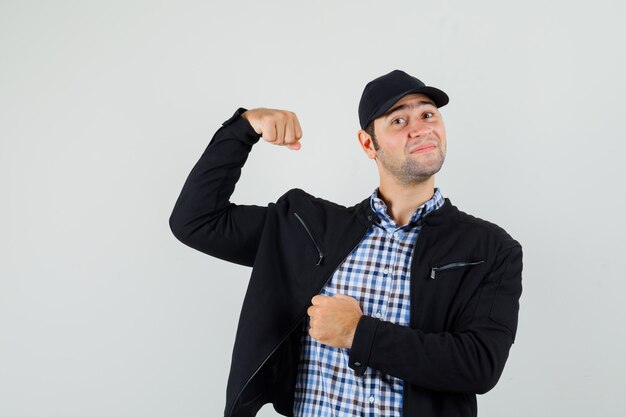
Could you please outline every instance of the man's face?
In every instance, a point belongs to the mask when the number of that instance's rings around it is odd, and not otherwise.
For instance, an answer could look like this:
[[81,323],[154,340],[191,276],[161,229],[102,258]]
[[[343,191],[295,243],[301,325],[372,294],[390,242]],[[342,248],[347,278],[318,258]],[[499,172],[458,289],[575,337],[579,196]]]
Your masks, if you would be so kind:
[[399,100],[383,115],[374,120],[375,135],[379,148],[375,153],[379,168],[386,171],[402,183],[417,183],[425,181],[440,170],[445,159],[446,151],[446,144],[445,127],[441,115],[433,101],[424,94],[415,93],[404,96]]

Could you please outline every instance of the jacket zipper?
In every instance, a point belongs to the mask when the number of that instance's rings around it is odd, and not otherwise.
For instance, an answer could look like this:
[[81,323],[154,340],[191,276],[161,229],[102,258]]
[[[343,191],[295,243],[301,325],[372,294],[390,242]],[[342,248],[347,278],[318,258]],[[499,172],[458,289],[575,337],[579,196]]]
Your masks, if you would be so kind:
[[476,265],[484,262],[484,260],[480,260],[482,261],[472,262],[457,262],[438,267],[433,267],[431,270],[430,278],[435,279],[436,272],[439,271],[443,271],[449,269],[463,266],[467,266]]
[[[306,315],[307,308],[301,313],[295,325],[285,334],[277,345],[263,361],[259,367],[255,371],[248,379],[234,399],[227,417],[230,417],[237,402],[243,391],[249,383],[278,348],[285,340],[301,323],[302,318]],[[347,254],[337,266],[333,268],[332,273],[328,277],[321,288],[316,292],[318,295],[330,280],[334,272],[361,243],[367,234],[368,228],[361,238]],[[295,214],[302,223],[307,231],[308,233],[308,229],[296,212]],[[319,249],[316,244],[321,257],[323,257],[323,253]],[[315,244],[315,242],[309,231],[309,235]],[[368,219],[372,219],[368,217]]]
[[303,220],[298,214],[297,212],[294,212],[295,217],[298,219],[306,231],[308,235],[313,243],[318,253],[319,257],[317,262],[316,265],[320,265],[323,259],[324,255],[309,229]]

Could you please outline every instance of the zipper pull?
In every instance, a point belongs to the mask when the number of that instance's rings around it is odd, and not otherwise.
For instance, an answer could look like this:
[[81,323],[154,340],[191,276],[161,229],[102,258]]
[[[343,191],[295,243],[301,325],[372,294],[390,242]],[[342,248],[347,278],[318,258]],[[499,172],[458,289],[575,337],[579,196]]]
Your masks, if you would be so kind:
[[431,273],[430,277],[431,279],[435,279],[435,276],[436,270],[439,268],[435,267],[431,269]]

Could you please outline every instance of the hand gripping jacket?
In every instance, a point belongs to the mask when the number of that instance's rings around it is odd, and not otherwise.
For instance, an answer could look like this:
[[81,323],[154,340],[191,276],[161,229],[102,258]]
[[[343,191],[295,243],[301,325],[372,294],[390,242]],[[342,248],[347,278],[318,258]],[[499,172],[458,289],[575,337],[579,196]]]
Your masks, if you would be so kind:
[[[231,262],[253,267],[243,303],[236,335],[226,393],[225,417],[252,417],[266,403],[271,402],[279,414],[292,416],[301,329],[311,298],[320,292],[335,270],[362,239],[376,217],[369,205],[369,196],[355,206],[345,207],[313,196],[299,189],[292,189],[267,206],[236,205],[229,200],[251,148],[261,138],[241,115],[247,109],[239,108],[217,131],[187,178],[170,217],[170,229],[181,242],[206,254]],[[365,316],[358,322],[348,364],[358,376],[369,367],[404,380],[403,416],[477,416],[476,394],[488,392],[499,380],[515,338],[521,292],[522,246],[499,226],[460,211],[446,197],[444,206],[426,216],[412,256],[411,276],[410,323],[408,327]]]

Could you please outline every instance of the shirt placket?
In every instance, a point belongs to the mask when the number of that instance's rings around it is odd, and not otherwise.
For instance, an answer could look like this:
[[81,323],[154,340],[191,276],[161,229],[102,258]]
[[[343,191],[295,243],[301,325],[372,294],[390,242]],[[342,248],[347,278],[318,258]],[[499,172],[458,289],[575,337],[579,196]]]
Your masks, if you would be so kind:
[[[389,308],[391,294],[390,289],[394,287],[394,283],[397,279],[396,275],[398,258],[398,250],[403,237],[403,232],[402,228],[397,228],[391,223],[387,223],[383,229],[381,229],[383,242],[382,253],[383,264],[382,275],[379,279],[378,285],[380,295],[373,306],[373,316],[382,320],[386,319]],[[369,416],[381,416],[382,387],[381,382],[380,373],[370,369],[367,375],[369,390],[365,390],[365,394],[364,399],[367,411],[362,415]]]
[[410,284],[410,265],[411,241],[416,239],[418,229],[414,227],[408,227],[403,230],[401,239],[397,241],[398,245],[394,250],[396,257],[396,267],[394,271],[394,278],[391,284],[388,302],[390,306],[393,304],[397,307],[392,310],[388,308],[387,312],[386,319],[392,322],[403,325],[408,326],[409,309],[408,304],[409,300],[402,296],[409,292]]

